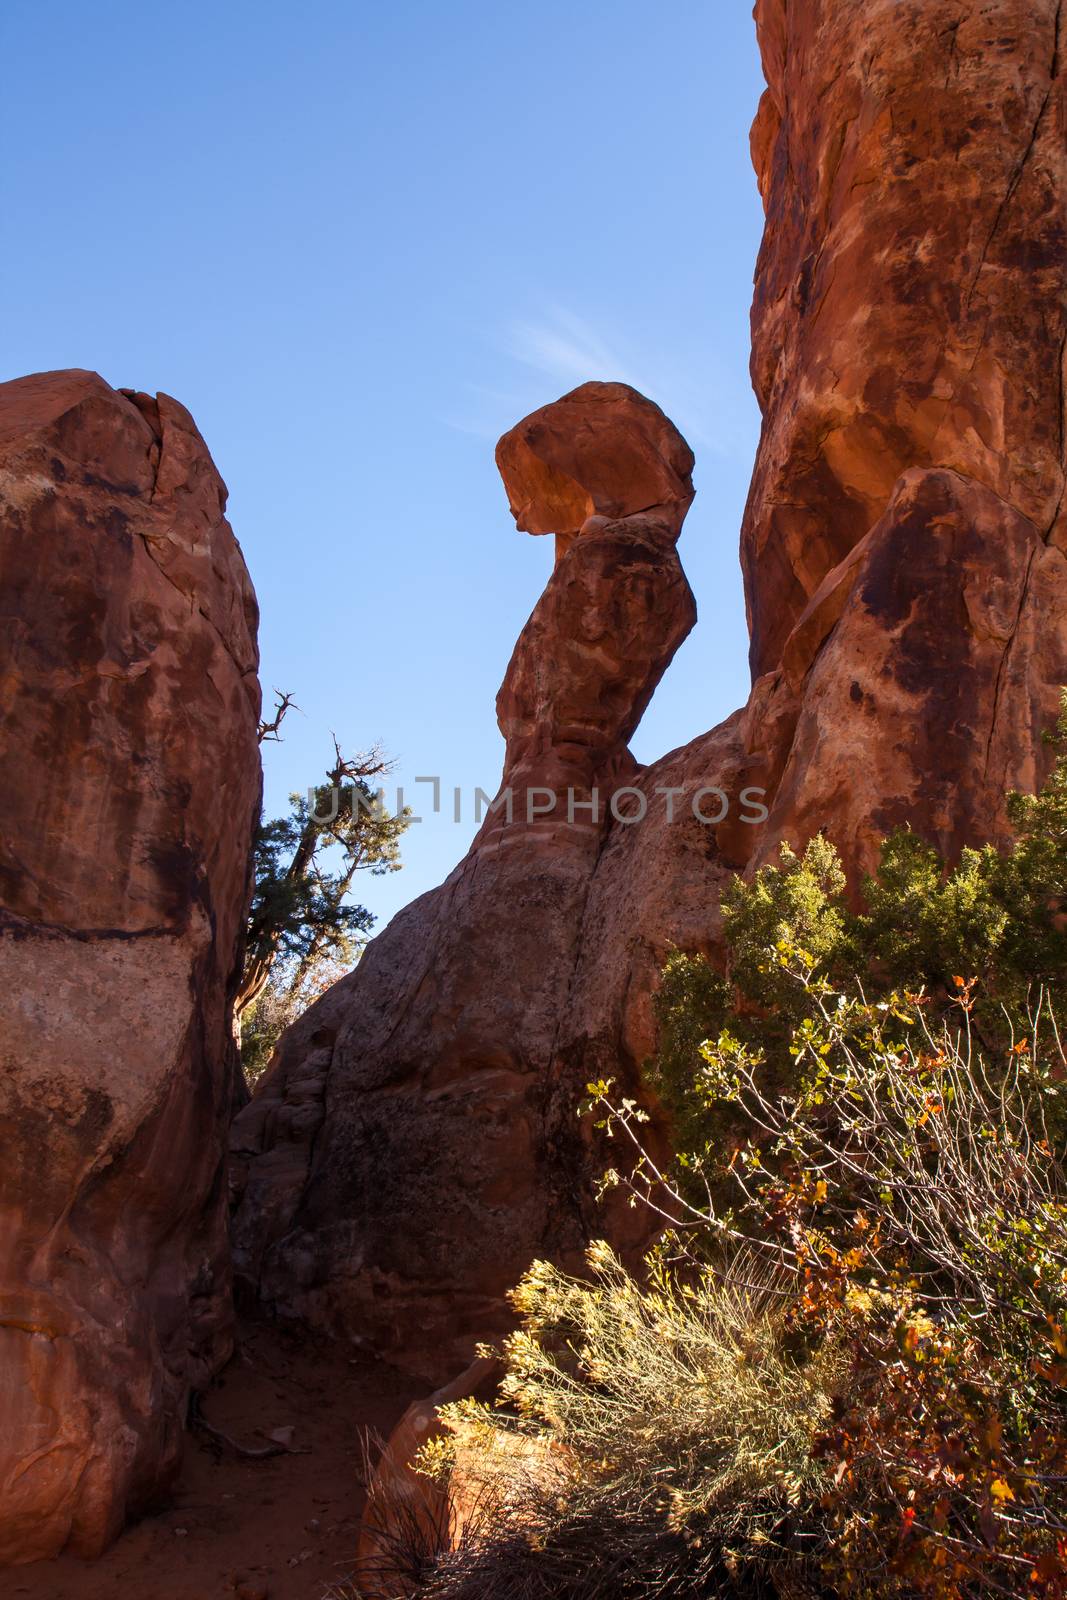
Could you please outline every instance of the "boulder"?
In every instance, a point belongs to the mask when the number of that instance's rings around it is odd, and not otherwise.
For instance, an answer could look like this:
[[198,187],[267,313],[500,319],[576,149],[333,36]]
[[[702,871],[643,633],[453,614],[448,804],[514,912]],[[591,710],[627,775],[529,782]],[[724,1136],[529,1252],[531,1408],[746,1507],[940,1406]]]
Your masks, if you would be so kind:
[[238,545],[224,516],[226,490],[189,413],[173,398],[115,390],[91,371],[47,373],[0,385],[0,544],[4,597],[0,627],[0,1097],[0,1415],[0,1563],[100,1550],[176,1471],[189,1389],[204,1382],[230,1353],[232,1317],[225,1221],[224,1134],[234,1100],[237,1068],[228,1011],[249,891],[250,841],[259,803],[257,606]]
[[362,1600],[396,1600],[399,1594],[414,1591],[413,1574],[421,1565],[460,1545],[479,1531],[479,1497],[477,1492],[463,1493],[462,1470],[451,1470],[447,1484],[419,1470],[416,1464],[422,1449],[447,1434],[439,1412],[445,1406],[468,1398],[484,1404],[491,1400],[502,1370],[499,1361],[489,1356],[478,1358],[454,1380],[421,1401],[411,1403],[384,1444],[372,1468],[368,1465],[368,1484],[357,1550],[356,1577]]
[[655,512],[677,535],[694,494],[691,476],[695,458],[685,441],[657,405],[624,383],[588,382],[549,405],[538,409],[513,427],[497,443],[496,458],[518,530],[534,534],[555,534],[558,557],[590,517],[625,518],[641,512]]

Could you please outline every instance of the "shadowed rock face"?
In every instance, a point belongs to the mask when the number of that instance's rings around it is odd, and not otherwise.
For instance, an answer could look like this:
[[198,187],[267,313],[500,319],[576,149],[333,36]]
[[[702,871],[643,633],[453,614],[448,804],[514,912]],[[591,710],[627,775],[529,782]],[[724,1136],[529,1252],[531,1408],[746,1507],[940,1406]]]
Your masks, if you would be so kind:
[[53,372],[0,385],[0,770],[0,1227],[0,1563],[99,1550],[175,1470],[188,1393],[230,1353],[230,1278],[225,1235],[224,1130],[234,1095],[234,1060],[226,1005],[245,914],[250,840],[259,794],[256,604],[239,549],[223,513],[226,491],[189,413],[173,399],[113,390],[93,372]]
[[[755,683],[744,710],[643,770],[624,746],[692,611],[671,547],[689,495],[690,456],[659,412],[617,385],[588,385],[522,422],[502,440],[497,455],[519,527],[557,534],[558,566],[517,647],[497,708],[509,744],[504,779],[522,789],[632,786],[648,805],[641,824],[550,811],[529,821],[490,815],[468,858],[439,890],[408,907],[371,946],[362,963],[287,1034],[265,1083],[234,1128],[242,1192],[235,1232],[237,1269],[275,1310],[346,1335],[438,1380],[450,1378],[502,1321],[501,1294],[537,1253],[565,1258],[595,1231],[627,1244],[624,1219],[596,1213],[589,1180],[606,1162],[586,1146],[573,1109],[581,1084],[603,1075],[634,1086],[655,1043],[650,1001],[668,949],[720,950],[720,893],[730,878],[825,829],[857,882],[886,830],[906,822],[952,857],[966,844],[1006,838],[1005,791],[1039,786],[1050,759],[1041,742],[1067,678],[1067,570],[1064,517],[1065,143],[1059,9],[1053,0],[996,0],[968,12],[941,0],[762,0],[755,9],[769,85],[753,129],[753,152],[767,214],[753,307],[753,377],[765,420],[742,536]],[[729,797],[722,822],[701,821],[686,800],[705,786]],[[742,802],[745,789],[762,791],[764,821]],[[664,789],[683,794],[670,821]]]

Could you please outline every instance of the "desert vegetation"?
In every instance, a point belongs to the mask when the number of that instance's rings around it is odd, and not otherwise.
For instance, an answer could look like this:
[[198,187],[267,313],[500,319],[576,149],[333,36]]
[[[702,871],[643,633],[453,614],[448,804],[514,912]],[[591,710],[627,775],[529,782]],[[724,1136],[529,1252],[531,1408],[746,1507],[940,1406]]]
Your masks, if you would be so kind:
[[[389,758],[376,746],[350,757],[334,741],[334,756],[322,783],[305,795],[292,793],[286,815],[259,821],[253,844],[254,890],[249,912],[243,970],[234,1005],[241,1041],[241,1063],[250,1085],[263,1074],[281,1033],[357,961],[375,920],[370,910],[350,898],[357,872],[381,875],[401,869],[400,842],[409,822],[410,808],[392,815],[374,784],[393,769]],[[260,722],[260,743],[277,741],[293,696],[277,692],[273,718]]]
[[444,1409],[445,1435],[422,1452],[420,1469],[478,1508],[444,1554],[420,1557],[418,1593],[439,1597],[612,1596],[1055,1596],[1067,1591],[1067,1189],[1063,1174],[1067,1065],[1059,1027],[1067,953],[1067,712],[1051,777],[1039,796],[1011,795],[1012,847],[968,850],[951,870],[914,834],[892,835],[855,911],[834,849],[821,837],[734,887],[723,905],[729,955],[724,972],[681,952],[669,958],[657,1001],[662,1048],[648,1072],[672,1122],[675,1159],[657,1164],[643,1106],[607,1081],[590,1084],[586,1106],[616,1156],[603,1181],[659,1215],[663,1237],[636,1276],[602,1243],[593,1243],[581,1278],[537,1261],[512,1294],[520,1325],[499,1351],[506,1372],[496,1406],[463,1401]]

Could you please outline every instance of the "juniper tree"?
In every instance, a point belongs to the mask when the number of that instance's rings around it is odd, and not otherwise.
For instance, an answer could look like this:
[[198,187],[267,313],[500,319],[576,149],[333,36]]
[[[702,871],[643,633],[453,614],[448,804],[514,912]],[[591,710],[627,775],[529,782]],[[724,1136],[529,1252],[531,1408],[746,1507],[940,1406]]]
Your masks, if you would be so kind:
[[[304,795],[291,794],[289,814],[260,822],[254,841],[254,888],[247,929],[244,967],[234,1006],[238,1022],[263,992],[276,966],[284,966],[286,991],[298,992],[324,957],[352,964],[373,923],[372,912],[348,899],[357,873],[365,870],[377,875],[400,869],[399,842],[410,821],[410,810],[391,815],[374,783],[392,768],[378,746],[347,758],[334,739],[334,764],[326,771],[325,782]],[[273,724],[264,724],[266,738],[276,736],[283,711]]]

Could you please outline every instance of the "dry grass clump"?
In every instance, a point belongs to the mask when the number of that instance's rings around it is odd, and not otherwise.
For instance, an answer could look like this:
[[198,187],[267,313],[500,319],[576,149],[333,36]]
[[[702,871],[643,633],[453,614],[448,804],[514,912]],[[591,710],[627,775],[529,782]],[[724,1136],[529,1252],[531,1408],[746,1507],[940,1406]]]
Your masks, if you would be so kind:
[[[589,1249],[589,1280],[574,1279],[545,1262],[535,1263],[512,1296],[523,1323],[503,1348],[507,1369],[498,1408],[464,1400],[442,1410],[447,1434],[424,1449],[419,1466],[446,1491],[436,1531],[404,1514],[391,1525],[392,1593],[438,1600],[581,1600],[684,1596],[750,1597],[818,1594],[817,1586],[804,1586],[810,1536],[797,1509],[816,1493],[822,1469],[812,1459],[812,1440],[829,1419],[832,1396],[845,1365],[830,1345],[802,1363],[790,1355],[777,1284],[752,1277],[752,1264],[739,1262],[727,1273],[704,1271],[682,1280],[656,1268],[648,1285],[638,1284],[603,1243]],[[381,1563],[374,1579],[383,1598],[391,1592]]]

